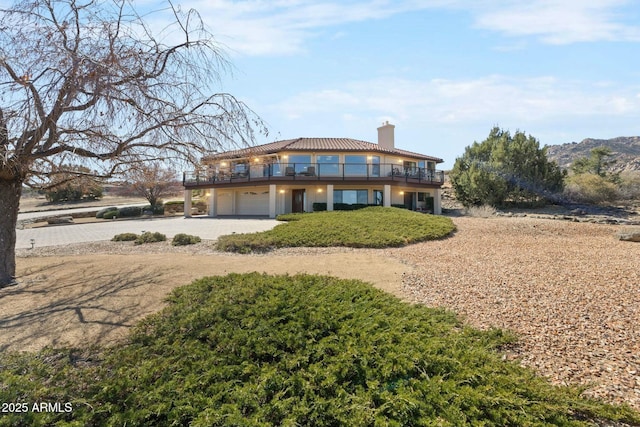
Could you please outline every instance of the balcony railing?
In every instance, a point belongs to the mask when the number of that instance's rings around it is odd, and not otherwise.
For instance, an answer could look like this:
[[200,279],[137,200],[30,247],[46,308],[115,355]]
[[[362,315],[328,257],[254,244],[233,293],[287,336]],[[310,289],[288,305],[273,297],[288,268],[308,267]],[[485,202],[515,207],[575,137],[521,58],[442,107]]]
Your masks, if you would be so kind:
[[292,180],[347,181],[352,180],[391,181],[404,181],[412,183],[439,184],[444,183],[444,172],[427,168],[407,167],[397,164],[326,163],[281,163],[277,164],[251,164],[234,170],[224,169],[203,169],[183,173],[183,183],[185,187],[211,184],[218,185],[251,181],[287,181]]

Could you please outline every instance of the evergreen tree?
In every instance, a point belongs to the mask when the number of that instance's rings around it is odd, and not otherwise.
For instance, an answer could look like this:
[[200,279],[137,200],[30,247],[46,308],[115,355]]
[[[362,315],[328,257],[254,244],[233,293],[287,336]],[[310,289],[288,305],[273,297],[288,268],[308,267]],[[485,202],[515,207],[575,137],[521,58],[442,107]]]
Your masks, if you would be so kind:
[[493,206],[503,206],[506,202],[524,203],[550,199],[562,189],[564,174],[556,163],[548,160],[545,147],[541,148],[538,141],[533,136],[517,131],[513,136],[507,131],[494,127],[487,138],[480,143],[476,142],[466,148],[463,156],[457,158],[451,174],[451,181],[458,200],[466,206],[487,204]]

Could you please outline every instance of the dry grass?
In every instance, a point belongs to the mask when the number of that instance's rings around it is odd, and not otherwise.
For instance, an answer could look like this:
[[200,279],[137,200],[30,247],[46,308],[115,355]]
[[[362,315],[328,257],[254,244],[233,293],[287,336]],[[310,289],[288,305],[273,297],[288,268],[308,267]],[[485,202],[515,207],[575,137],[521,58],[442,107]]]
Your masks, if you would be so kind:
[[493,206],[487,205],[480,206],[473,206],[469,207],[464,210],[466,216],[477,218],[488,218],[493,216],[496,214],[496,210]]

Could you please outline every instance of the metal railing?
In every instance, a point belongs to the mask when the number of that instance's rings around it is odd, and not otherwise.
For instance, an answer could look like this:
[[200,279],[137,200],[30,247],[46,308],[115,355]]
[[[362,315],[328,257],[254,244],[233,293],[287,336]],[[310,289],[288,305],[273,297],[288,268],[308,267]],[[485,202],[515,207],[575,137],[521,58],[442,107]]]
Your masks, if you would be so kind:
[[212,168],[186,172],[183,173],[183,183],[184,187],[208,184],[228,184],[234,182],[284,180],[321,180],[325,181],[334,180],[340,181],[353,180],[387,180],[437,184],[442,184],[444,180],[444,172],[427,168],[405,167],[399,164],[390,163],[374,164],[350,163],[276,163],[274,164],[249,164],[233,169],[216,169]]

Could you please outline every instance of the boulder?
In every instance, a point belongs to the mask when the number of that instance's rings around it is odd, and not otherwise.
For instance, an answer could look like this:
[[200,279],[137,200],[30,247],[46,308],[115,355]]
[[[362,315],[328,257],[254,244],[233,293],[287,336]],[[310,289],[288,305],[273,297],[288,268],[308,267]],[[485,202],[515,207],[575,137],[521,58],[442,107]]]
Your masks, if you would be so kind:
[[72,224],[73,222],[73,217],[71,216],[62,216],[58,217],[51,217],[47,218],[47,223],[52,225],[63,224]]
[[633,230],[623,230],[618,233],[618,238],[623,241],[640,242],[640,229],[635,229]]

